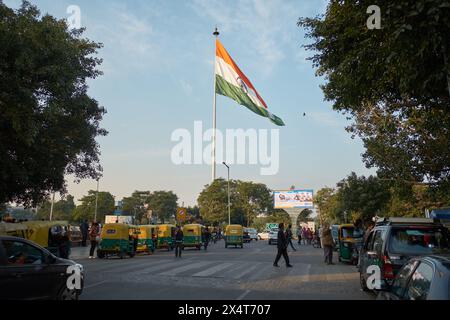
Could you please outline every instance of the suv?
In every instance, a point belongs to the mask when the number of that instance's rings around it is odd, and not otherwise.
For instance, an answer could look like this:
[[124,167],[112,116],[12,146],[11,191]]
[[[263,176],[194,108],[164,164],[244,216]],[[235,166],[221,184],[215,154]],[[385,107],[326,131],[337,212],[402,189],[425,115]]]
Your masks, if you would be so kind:
[[258,241],[258,233],[256,229],[252,228],[248,228],[249,235],[252,241],[253,240]]
[[278,228],[274,228],[269,231],[269,238],[268,243],[269,245],[273,244],[277,244],[278,234]]
[[390,286],[394,278],[403,265],[412,257],[428,255],[448,252],[449,246],[448,230],[443,225],[428,218],[383,218],[378,220],[375,226],[368,235],[360,252],[358,268],[360,275],[360,284],[362,289],[367,291],[367,279],[370,275],[367,272],[369,266],[376,265],[380,267],[381,290]]
[[[21,238],[5,236],[0,236],[0,300],[13,300],[46,299],[69,300],[77,300],[83,289],[84,279],[84,274],[83,267],[73,261],[59,258],[55,256],[47,250],[32,242]],[[67,285],[67,281],[71,274],[68,268],[72,266],[76,268],[80,271],[80,289],[70,289]]]

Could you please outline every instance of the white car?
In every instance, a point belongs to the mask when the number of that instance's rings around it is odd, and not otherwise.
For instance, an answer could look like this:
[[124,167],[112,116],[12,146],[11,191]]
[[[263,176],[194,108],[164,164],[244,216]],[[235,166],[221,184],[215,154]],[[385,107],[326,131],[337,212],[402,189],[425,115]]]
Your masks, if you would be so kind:
[[252,228],[248,228],[247,230],[251,240],[255,240],[258,241],[258,234],[256,229]]
[[278,233],[278,229],[275,229],[275,228],[271,230],[270,229],[269,234],[268,243],[269,245],[273,244],[277,244]]
[[269,233],[267,232],[262,232],[258,233],[258,238],[261,240],[268,240],[269,237]]

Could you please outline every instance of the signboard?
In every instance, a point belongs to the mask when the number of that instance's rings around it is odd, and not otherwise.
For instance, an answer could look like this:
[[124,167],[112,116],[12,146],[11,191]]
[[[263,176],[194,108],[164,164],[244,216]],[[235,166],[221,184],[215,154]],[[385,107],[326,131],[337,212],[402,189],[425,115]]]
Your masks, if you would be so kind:
[[307,189],[301,190],[276,191],[274,191],[274,206],[276,209],[299,208],[313,208],[313,190]]
[[187,215],[186,208],[178,208],[177,211],[177,221],[180,222],[185,222],[187,218]]
[[278,228],[278,223],[266,223],[266,229],[267,231]]
[[113,223],[132,224],[133,222],[133,217],[131,216],[122,216],[112,215],[108,215],[106,216],[105,217],[105,222],[106,224]]

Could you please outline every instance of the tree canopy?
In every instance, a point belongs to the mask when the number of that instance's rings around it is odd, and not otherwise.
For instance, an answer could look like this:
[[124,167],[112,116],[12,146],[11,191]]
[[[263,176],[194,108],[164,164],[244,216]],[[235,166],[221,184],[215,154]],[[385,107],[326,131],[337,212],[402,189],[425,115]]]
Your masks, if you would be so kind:
[[65,175],[73,175],[76,180],[99,177],[101,170],[99,163],[99,146],[94,138],[108,134],[99,124],[106,110],[87,94],[87,80],[96,78],[102,73],[95,68],[102,62],[95,54],[101,45],[82,37],[83,29],[69,31],[65,21],[57,19],[47,14],[42,16],[36,7],[24,1],[20,9],[12,10],[0,0],[0,177],[0,203],[12,202],[36,205],[46,198],[54,191],[66,192]]
[[178,206],[177,204],[178,198],[176,194],[171,191],[155,191],[149,196],[147,202],[149,207],[161,222],[165,222],[175,216],[177,211]]
[[[272,194],[270,189],[266,185],[258,183],[235,180],[230,180],[231,223],[238,223],[244,225],[251,225],[253,221],[259,213],[269,212],[273,210]],[[198,198],[198,203],[201,215],[208,223],[217,223],[228,222],[228,182],[223,179],[216,179],[212,184],[206,185]]]
[[[74,198],[72,195],[68,195],[64,198],[54,203],[53,210],[52,220],[56,220],[71,221],[73,213],[75,208]],[[38,220],[43,219],[48,220],[50,216],[51,206],[51,201],[45,201],[38,211],[36,217]]]
[[325,77],[326,83],[322,87],[326,100],[333,101],[333,109],[346,114],[355,121],[348,129],[352,134],[362,137],[366,150],[362,157],[368,167],[376,167],[380,177],[415,184],[423,182],[442,189],[450,190],[450,5],[450,0],[405,0],[401,1],[381,0],[375,3],[381,8],[381,29],[369,30],[366,24],[369,17],[365,10],[374,3],[370,0],[330,0],[325,15],[314,18],[301,18],[297,24],[306,30],[306,36],[314,41],[305,48],[315,53],[311,58],[319,76]]
[[[87,195],[78,200],[82,203],[76,207],[73,214],[73,221],[80,221],[86,219],[90,220],[94,220],[95,214],[96,190],[90,190]],[[111,193],[107,192],[102,192],[98,191],[97,216],[97,221],[102,222],[105,220],[105,215],[110,215],[114,212],[115,206],[115,202],[114,197]]]

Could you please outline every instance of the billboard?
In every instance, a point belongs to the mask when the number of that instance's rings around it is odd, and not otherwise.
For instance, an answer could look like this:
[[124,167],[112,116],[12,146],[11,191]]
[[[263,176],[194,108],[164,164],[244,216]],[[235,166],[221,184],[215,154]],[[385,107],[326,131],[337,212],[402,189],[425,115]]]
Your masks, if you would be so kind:
[[277,209],[300,208],[313,208],[313,190],[307,189],[303,189],[301,190],[275,191],[274,192],[274,207]]

